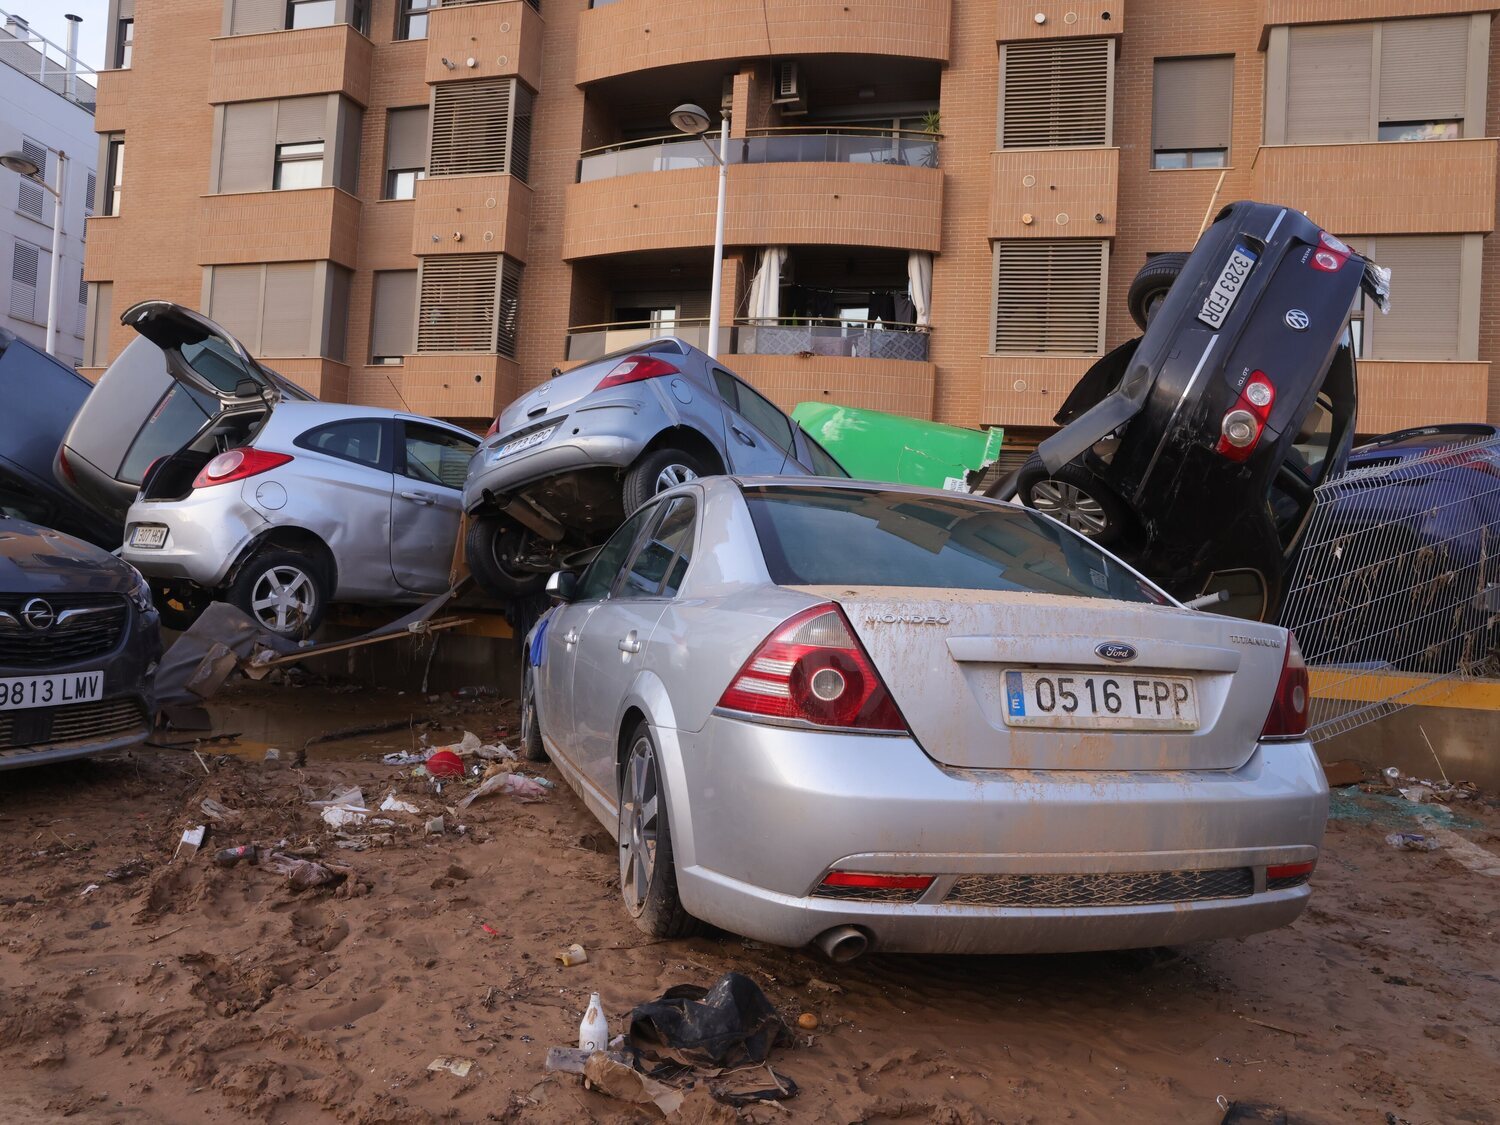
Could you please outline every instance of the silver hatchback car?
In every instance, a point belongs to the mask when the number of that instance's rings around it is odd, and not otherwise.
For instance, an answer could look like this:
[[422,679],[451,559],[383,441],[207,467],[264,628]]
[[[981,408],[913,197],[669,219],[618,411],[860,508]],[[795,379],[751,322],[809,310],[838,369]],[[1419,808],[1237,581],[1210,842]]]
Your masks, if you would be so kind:
[[600,544],[626,516],[659,491],[701,476],[721,473],[848,476],[835,460],[773,403],[704,352],[676,338],[662,338],[558,374],[504,408],[472,462],[464,491],[464,510],[472,515],[465,554],[476,579],[497,597],[537,592],[567,553]]
[[666,491],[628,518],[580,577],[560,573],[551,584],[558,603],[530,633],[524,666],[522,728],[527,754],[549,756],[618,842],[626,908],[650,934],[681,936],[699,919],[752,938],[794,947],[812,941],[837,960],[871,949],[951,953],[1071,951],[1158,945],[1248,934],[1291,923],[1306,906],[1328,812],[1328,786],[1306,733],[1308,673],[1287,630],[1185,609],[1107,552],[1055,521],[1017,506],[948,493],[854,482],[716,477]]

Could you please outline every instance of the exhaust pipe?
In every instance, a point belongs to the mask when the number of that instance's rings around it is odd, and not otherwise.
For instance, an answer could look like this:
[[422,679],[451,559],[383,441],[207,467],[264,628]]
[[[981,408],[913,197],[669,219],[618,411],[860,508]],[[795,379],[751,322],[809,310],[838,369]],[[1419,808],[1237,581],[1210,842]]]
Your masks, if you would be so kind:
[[863,955],[869,948],[869,938],[865,932],[853,926],[844,925],[831,928],[814,939],[814,943],[830,961],[841,964],[851,962]]

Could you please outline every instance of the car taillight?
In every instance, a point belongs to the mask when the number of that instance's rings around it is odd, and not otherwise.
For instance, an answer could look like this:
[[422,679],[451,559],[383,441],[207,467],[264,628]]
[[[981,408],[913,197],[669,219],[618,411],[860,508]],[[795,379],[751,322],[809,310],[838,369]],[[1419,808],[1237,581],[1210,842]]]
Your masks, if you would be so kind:
[[821,882],[820,886],[846,888],[908,890],[923,891],[933,883],[935,876],[927,875],[904,875],[858,872],[834,870],[828,873]]
[[74,486],[78,484],[75,472],[67,456],[65,445],[59,449],[58,456],[58,465],[65,480],[70,484]]
[[1320,246],[1314,250],[1311,261],[1314,268],[1326,272],[1337,272],[1348,260],[1352,252],[1350,247],[1337,238],[1325,232],[1320,232]]
[[191,484],[194,489],[236,481],[270,470],[293,460],[290,455],[259,450],[252,447],[244,447],[217,454],[199,472]]
[[679,374],[679,369],[671,363],[651,355],[633,355],[621,361],[597,385],[595,390],[602,390],[607,388],[664,376]]
[[499,432],[499,419],[498,415],[485,432],[484,436],[487,438],[494,436]]
[[1310,861],[1291,864],[1268,865],[1266,869],[1267,883],[1279,882],[1285,885],[1290,885],[1307,881],[1315,869],[1316,861]]
[[767,718],[843,729],[902,732],[909,728],[839,607],[826,603],[802,612],[782,623],[747,660],[718,702],[721,708]]
[[1261,733],[1261,739],[1302,737],[1307,732],[1310,688],[1308,669],[1295,636],[1289,633],[1283,666],[1272,703]]
[[1231,461],[1242,462],[1249,458],[1258,444],[1275,400],[1275,388],[1266,375],[1258,370],[1253,372],[1235,403],[1221,420],[1221,435],[1215,451]]

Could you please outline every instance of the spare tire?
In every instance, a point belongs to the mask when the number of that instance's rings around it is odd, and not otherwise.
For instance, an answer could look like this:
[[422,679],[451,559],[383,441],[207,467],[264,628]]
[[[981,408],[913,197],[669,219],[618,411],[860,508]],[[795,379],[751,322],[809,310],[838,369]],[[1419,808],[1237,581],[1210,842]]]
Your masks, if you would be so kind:
[[1128,291],[1127,302],[1130,315],[1140,329],[1145,331],[1152,317],[1186,263],[1189,255],[1180,251],[1154,255],[1139,270]]

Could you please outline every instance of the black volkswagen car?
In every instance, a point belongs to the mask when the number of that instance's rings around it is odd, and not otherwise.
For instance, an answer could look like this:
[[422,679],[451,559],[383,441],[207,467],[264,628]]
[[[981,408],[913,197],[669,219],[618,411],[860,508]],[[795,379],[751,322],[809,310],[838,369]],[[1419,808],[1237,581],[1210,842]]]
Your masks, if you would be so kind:
[[1064,428],[1043,442],[1013,483],[1023,501],[1106,543],[1181,599],[1227,593],[1225,611],[1257,619],[1275,619],[1286,575],[1312,507],[1315,487],[1346,462],[1354,433],[1357,373],[1347,325],[1362,290],[1384,307],[1389,275],[1292,208],[1241,201],[1223,209],[1186,259],[1150,260],[1132,288],[1130,306],[1146,332],[1103,357],[1079,382],[1055,419]]
[[19,520],[0,518],[0,770],[125,749],[147,739],[155,715],[150,681],[161,655],[159,621],[148,585],[137,571],[107,552],[68,535]]

